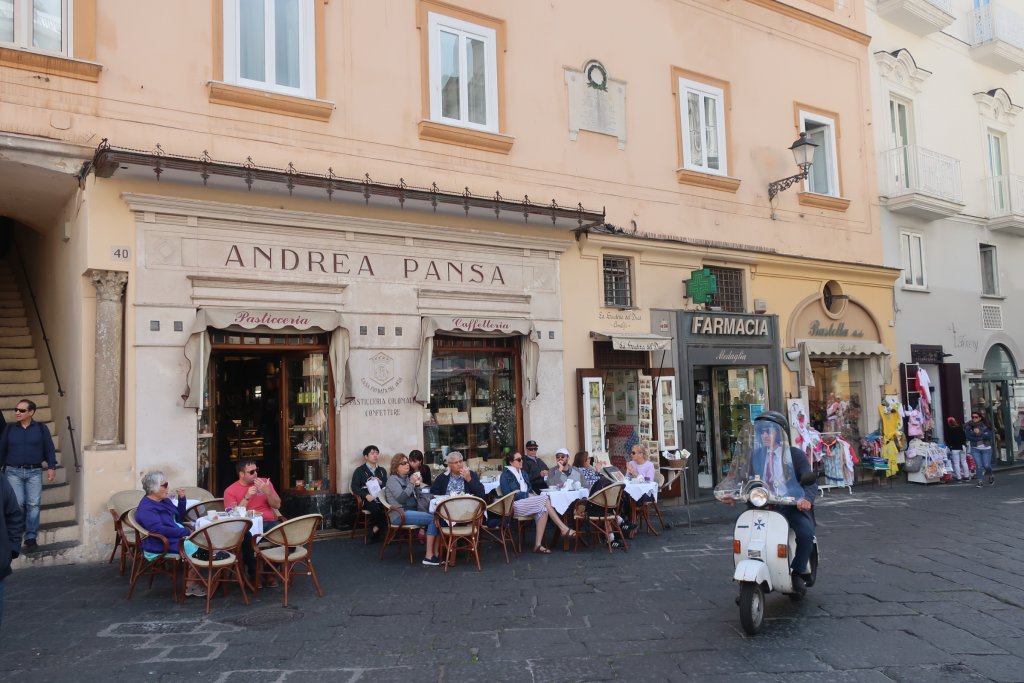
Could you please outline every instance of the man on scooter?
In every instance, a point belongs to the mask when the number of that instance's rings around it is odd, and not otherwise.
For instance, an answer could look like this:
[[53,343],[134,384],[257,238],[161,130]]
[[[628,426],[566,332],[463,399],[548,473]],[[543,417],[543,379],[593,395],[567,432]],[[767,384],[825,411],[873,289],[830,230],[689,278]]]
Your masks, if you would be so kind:
[[[794,591],[802,594],[814,582],[808,567],[815,533],[813,506],[817,491],[817,482],[802,486],[799,482],[808,480],[802,475],[811,471],[812,467],[805,453],[799,449],[789,446],[789,426],[785,417],[777,411],[768,411],[756,417],[754,422],[758,445],[753,452],[752,461],[753,474],[758,476],[779,495],[788,495],[797,499],[796,506],[778,506],[775,510],[786,518],[796,537],[796,551],[790,567]],[[793,468],[784,467],[783,448],[789,448]]]

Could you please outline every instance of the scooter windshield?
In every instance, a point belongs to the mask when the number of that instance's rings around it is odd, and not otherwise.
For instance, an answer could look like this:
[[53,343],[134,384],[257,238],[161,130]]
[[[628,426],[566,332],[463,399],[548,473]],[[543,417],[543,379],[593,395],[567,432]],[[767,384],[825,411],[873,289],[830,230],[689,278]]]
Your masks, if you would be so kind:
[[742,491],[744,484],[755,478],[759,478],[774,497],[795,496],[802,497],[802,490],[797,481],[787,436],[778,425],[770,421],[757,421],[744,427],[736,444],[736,448],[729,470],[715,488],[715,496],[720,499],[734,497]]

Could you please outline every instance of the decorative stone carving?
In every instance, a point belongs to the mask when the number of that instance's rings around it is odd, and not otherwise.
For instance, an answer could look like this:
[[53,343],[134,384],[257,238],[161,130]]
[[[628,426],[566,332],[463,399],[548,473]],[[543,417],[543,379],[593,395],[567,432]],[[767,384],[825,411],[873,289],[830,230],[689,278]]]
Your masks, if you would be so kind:
[[129,273],[121,271],[90,270],[88,274],[96,291],[95,351],[94,372],[94,424],[92,449],[122,448],[119,439],[119,424],[121,409],[121,373],[123,349],[123,297]]
[[882,77],[892,82],[908,87],[916,93],[921,91],[926,80],[931,76],[932,72],[918,67],[909,50],[902,48],[891,52],[881,51],[874,54],[875,59]]
[[1000,87],[986,92],[975,93],[974,97],[979,106],[979,112],[983,117],[1010,125],[1014,123],[1017,116],[1021,111],[1022,107],[1014,104],[1005,90]]

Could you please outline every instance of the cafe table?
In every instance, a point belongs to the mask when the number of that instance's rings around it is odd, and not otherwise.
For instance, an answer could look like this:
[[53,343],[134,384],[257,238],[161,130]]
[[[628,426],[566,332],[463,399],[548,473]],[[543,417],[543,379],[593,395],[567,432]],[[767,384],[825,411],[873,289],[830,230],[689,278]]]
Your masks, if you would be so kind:
[[[214,522],[229,519],[242,519],[236,515],[228,513],[219,513],[213,517],[205,516],[199,517],[195,522],[195,530],[199,530],[209,525]],[[257,539],[263,535],[264,520],[261,514],[247,514],[246,518],[253,522],[250,530],[250,534]]]

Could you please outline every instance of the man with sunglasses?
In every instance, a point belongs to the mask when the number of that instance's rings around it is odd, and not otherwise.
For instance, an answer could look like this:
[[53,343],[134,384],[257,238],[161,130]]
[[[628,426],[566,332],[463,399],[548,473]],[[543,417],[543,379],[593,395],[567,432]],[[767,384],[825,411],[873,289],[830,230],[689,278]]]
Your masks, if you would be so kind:
[[523,474],[527,479],[532,490],[539,491],[547,487],[546,478],[549,473],[549,468],[538,456],[539,447],[535,440],[530,440],[526,443],[525,456],[523,462]]
[[55,477],[56,460],[54,443],[46,425],[33,421],[37,405],[29,399],[23,399],[18,402],[14,412],[17,422],[6,426],[0,438],[0,464],[5,468],[6,478],[14,491],[18,504],[24,508],[25,520],[25,536],[24,545],[26,549],[34,549],[38,546],[37,537],[40,515],[40,505],[42,490],[42,471],[46,469],[47,483],[52,482]]
[[[253,511],[262,515],[264,532],[268,531],[278,523],[276,509],[280,507],[282,501],[268,478],[260,480],[256,463],[250,460],[243,460],[235,464],[239,479],[226,488],[224,495],[224,505],[226,510],[243,505],[248,511]],[[255,556],[251,542],[248,538],[242,547],[243,558],[250,580],[255,580],[256,568]],[[266,587],[275,587],[278,583],[270,576],[264,579]]]

